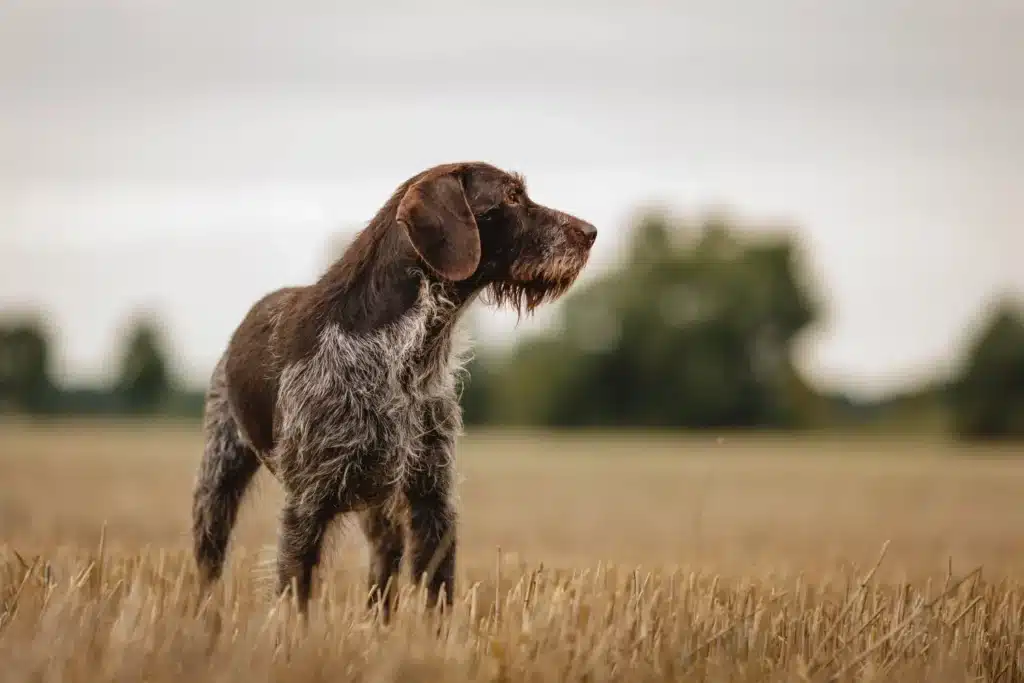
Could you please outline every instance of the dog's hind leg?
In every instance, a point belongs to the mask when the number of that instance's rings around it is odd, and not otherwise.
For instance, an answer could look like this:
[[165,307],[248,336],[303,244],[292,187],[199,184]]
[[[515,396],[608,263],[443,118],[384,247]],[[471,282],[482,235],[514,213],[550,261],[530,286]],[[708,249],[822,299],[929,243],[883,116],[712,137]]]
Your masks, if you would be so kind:
[[219,365],[215,371],[207,397],[204,415],[204,429],[205,445],[193,492],[192,513],[193,553],[202,584],[206,586],[218,579],[222,573],[231,534],[244,496],[260,466],[260,462],[254,451],[242,441],[236,422],[229,408],[225,391],[222,369]]

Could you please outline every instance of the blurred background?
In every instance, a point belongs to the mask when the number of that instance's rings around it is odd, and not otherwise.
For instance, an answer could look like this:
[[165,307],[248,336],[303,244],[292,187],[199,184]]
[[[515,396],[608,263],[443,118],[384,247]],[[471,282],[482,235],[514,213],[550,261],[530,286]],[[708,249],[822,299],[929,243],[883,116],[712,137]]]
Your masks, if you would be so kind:
[[433,163],[477,158],[525,174],[534,199],[580,215],[600,228],[586,274],[564,300],[525,320],[478,306],[468,318],[478,345],[463,399],[468,426],[904,431],[960,439],[1024,437],[1024,40],[1024,5],[1010,0],[781,0],[777,2],[649,2],[385,3],[6,0],[0,14],[0,411],[25,417],[168,417],[198,421],[209,372],[251,302],[273,288],[314,280],[400,182]]

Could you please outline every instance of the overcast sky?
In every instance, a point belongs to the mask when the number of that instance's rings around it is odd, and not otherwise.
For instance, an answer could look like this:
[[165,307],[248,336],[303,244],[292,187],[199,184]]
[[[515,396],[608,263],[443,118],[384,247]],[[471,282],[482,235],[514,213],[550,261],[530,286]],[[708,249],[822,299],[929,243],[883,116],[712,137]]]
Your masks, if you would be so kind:
[[[640,202],[657,201],[687,212],[724,203],[746,217],[796,224],[831,306],[826,323],[809,340],[799,361],[816,382],[872,395],[950,364],[984,301],[1001,290],[1024,291],[1024,5],[1016,0],[782,0],[763,2],[460,2],[245,2],[6,0],[0,4],[0,308],[43,306],[59,330],[59,370],[72,380],[102,377],[126,317],[137,308],[155,308],[166,321],[182,373],[201,383],[250,302],[272,287],[313,279],[325,263],[328,237],[365,221],[400,182],[430,163],[477,158],[525,172],[534,198],[584,216],[601,228],[591,271],[614,265],[627,219]],[[508,341],[545,323],[543,318],[514,329],[511,316],[480,315],[485,339]]]

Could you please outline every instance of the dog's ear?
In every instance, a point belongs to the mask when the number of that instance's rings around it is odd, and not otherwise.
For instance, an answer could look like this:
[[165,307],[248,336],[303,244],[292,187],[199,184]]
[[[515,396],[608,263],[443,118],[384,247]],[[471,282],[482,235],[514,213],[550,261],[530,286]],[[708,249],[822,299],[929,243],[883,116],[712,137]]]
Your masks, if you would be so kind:
[[477,268],[482,255],[477,223],[468,204],[462,182],[457,173],[448,172],[441,174],[430,174],[411,185],[399,203],[396,216],[398,222],[404,227],[416,251],[430,267],[449,280],[459,281],[468,278]]

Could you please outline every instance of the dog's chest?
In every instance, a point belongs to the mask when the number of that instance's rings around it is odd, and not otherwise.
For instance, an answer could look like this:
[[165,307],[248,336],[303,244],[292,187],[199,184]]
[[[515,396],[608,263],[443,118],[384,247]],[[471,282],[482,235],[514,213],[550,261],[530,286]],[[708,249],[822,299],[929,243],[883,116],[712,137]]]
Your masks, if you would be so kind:
[[281,436],[303,450],[337,449],[377,451],[383,449],[407,458],[421,455],[425,435],[459,426],[455,373],[460,363],[458,349],[454,348],[450,326],[438,324],[430,309],[415,309],[395,324],[372,334],[354,335],[328,325],[321,336],[315,353],[309,358],[286,369],[283,375],[278,404],[281,415]]

